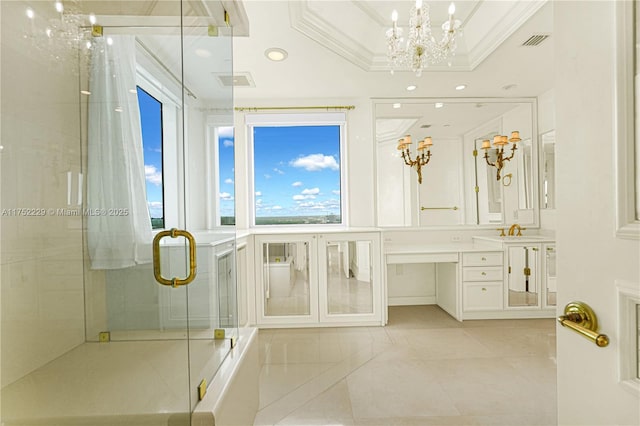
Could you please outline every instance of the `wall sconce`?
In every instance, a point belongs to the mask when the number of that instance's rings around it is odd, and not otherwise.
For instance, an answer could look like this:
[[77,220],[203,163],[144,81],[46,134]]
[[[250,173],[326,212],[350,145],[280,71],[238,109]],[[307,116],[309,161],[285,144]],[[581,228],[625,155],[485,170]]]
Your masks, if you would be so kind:
[[403,138],[399,139],[397,149],[400,150],[405,164],[411,167],[415,166],[418,174],[418,181],[420,185],[422,182],[422,172],[421,168],[429,162],[431,157],[430,148],[433,144],[431,136],[419,141],[417,149],[419,152],[414,160],[412,161],[409,146],[411,143],[411,135],[407,135]]
[[[484,140],[481,147],[486,151],[484,157],[488,165],[497,168],[497,180],[501,180],[501,172],[505,161],[510,161],[514,156],[517,149],[517,143],[521,141],[519,135],[519,131],[513,131],[509,140],[507,136],[499,135],[494,136],[493,144],[496,149],[497,159],[492,163],[489,159],[488,151],[491,147],[490,140]],[[510,141],[513,145],[511,155],[508,157],[504,157],[504,148]]]

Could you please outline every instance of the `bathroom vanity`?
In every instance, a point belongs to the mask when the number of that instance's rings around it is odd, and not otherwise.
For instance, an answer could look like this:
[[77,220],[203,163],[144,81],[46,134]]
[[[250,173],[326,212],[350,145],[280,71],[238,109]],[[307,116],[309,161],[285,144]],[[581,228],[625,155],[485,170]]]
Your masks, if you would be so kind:
[[385,266],[387,270],[401,265],[420,263],[434,264],[436,281],[435,303],[459,321],[475,319],[540,318],[551,318],[555,316],[555,243],[553,237],[539,236],[507,236],[503,237],[474,237],[472,243],[428,244],[386,244],[384,250]]

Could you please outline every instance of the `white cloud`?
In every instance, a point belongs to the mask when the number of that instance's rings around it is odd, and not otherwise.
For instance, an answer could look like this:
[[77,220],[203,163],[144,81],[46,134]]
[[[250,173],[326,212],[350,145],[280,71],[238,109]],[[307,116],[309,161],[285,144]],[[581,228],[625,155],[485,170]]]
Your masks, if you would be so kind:
[[162,217],[163,213],[163,203],[158,201],[151,201],[149,202],[148,203],[149,213],[151,217],[157,218]]
[[308,171],[319,171],[324,169],[339,170],[339,166],[336,160],[333,156],[326,156],[323,154],[312,154],[307,156],[298,158],[290,162],[290,166],[291,165],[295,167],[303,168]]
[[281,210],[282,208],[281,206],[277,205],[274,206],[270,209],[275,210]]
[[264,174],[264,178],[266,179],[270,179],[271,177],[272,176],[268,174]]
[[154,165],[145,165],[145,177],[147,181],[154,185],[159,186],[162,184],[162,173],[159,171],[157,169]]
[[228,184],[232,184],[234,183],[233,179],[229,178],[225,179],[224,183]]
[[341,191],[340,193],[340,190],[332,190],[332,193],[336,195],[340,195]]
[[316,195],[320,193],[320,189],[316,187],[317,188],[305,189],[301,192],[304,195]]
[[233,196],[229,193],[225,192],[223,192],[219,194],[219,198],[222,200],[233,200]]
[[273,171],[281,175],[284,175],[285,173],[285,172],[277,168],[274,168]]
[[295,181],[297,182],[293,182],[292,185],[292,186],[297,187],[304,185],[303,184],[303,183],[299,181]]
[[297,194],[297,195],[292,196],[293,200],[298,201],[308,199],[314,199],[316,198],[315,195],[303,195]]
[[255,196],[260,197],[258,196],[262,196],[262,192],[260,191],[255,191]]
[[219,127],[218,130],[218,136],[221,137],[231,138],[234,134],[234,127],[230,126],[226,127]]
[[226,147],[232,147],[234,146],[234,142],[231,140],[224,140],[223,142],[223,146]]

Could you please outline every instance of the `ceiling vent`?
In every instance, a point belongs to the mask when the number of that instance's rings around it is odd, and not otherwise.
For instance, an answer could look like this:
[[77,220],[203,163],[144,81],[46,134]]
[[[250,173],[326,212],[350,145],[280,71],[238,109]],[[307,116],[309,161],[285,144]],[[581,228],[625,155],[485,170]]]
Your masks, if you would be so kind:
[[216,76],[223,87],[256,87],[250,73],[246,72],[243,73],[237,73],[232,75],[228,74],[216,74]]
[[521,45],[530,47],[537,46],[539,45],[549,37],[549,35],[545,34],[534,34]]

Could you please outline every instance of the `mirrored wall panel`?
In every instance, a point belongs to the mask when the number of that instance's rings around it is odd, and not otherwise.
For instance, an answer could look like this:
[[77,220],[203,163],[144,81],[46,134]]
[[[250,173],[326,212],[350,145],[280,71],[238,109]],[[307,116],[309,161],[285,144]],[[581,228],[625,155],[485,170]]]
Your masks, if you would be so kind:
[[428,227],[441,226],[496,225],[515,222],[535,227],[539,224],[538,199],[538,138],[536,130],[536,100],[532,98],[512,99],[449,98],[443,99],[414,99],[374,100],[377,166],[377,186],[379,197],[377,203],[378,225],[385,227]]
[[373,274],[372,241],[356,241],[327,241],[326,246],[327,263],[326,267],[327,275],[327,286],[328,314],[348,314],[373,313]]
[[309,241],[292,241],[290,242],[270,242],[262,244],[264,301],[264,316],[299,316],[310,315],[310,285],[309,262]]

